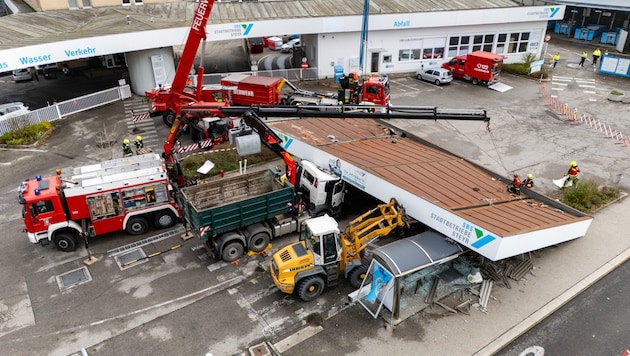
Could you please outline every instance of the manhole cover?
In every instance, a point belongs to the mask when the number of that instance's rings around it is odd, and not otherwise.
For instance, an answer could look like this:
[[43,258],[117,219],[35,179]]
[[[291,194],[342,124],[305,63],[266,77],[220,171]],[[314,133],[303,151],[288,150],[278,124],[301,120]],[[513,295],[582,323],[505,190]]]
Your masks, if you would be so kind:
[[116,256],[115,259],[120,269],[123,270],[135,266],[139,264],[147,261],[146,255],[142,249],[138,248],[139,249],[132,250],[126,253]]
[[82,267],[71,271],[57,276],[57,280],[60,290],[68,289],[75,286],[91,281],[92,279],[87,267]]

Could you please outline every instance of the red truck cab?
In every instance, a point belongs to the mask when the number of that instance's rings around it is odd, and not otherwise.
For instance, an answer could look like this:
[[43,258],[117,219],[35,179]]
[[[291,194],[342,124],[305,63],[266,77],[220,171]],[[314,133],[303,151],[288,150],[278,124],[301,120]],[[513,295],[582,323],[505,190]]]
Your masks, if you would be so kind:
[[499,80],[502,71],[503,59],[502,55],[481,51],[475,51],[466,55],[453,57],[449,62],[443,63],[442,67],[451,71],[454,78],[469,80],[476,85],[480,83],[486,85],[490,85],[495,83]]

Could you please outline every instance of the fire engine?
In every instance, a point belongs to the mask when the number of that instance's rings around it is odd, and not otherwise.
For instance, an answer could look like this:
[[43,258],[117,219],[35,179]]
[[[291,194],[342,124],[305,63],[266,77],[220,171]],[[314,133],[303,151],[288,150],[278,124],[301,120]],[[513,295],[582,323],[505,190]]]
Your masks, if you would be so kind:
[[22,214],[26,232],[30,242],[46,245],[51,241],[58,249],[66,252],[75,250],[80,239],[116,231],[125,230],[130,234],[137,235],[147,232],[150,222],[158,229],[172,227],[182,215],[172,194],[166,168],[158,154],[145,154],[116,159],[73,169],[73,175],[68,179],[64,178],[60,169],[56,170],[56,175],[46,177],[38,176],[34,179],[28,179],[22,182],[18,190],[18,200],[23,207]]

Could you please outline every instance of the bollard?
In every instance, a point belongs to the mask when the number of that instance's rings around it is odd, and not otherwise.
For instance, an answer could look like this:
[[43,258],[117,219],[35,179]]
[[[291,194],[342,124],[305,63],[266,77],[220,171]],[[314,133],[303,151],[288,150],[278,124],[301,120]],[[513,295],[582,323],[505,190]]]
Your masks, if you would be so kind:
[[220,172],[220,177],[222,177],[223,179],[224,175],[224,170],[220,170],[219,174]]

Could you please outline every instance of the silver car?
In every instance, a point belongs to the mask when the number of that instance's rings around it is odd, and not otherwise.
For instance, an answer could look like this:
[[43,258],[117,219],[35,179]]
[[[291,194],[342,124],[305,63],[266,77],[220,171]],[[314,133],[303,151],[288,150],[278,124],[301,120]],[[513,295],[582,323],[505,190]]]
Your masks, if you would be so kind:
[[12,75],[13,79],[15,82],[22,81],[33,80],[33,76],[29,68],[22,68],[24,69],[13,70]]
[[12,103],[0,104],[0,119],[9,118],[24,115],[30,113],[29,107],[25,105],[21,102],[10,102]]
[[416,73],[417,79],[426,81],[434,83],[436,85],[446,84],[452,82],[453,78],[451,71],[443,68],[434,68],[428,69],[423,71],[419,69]]

